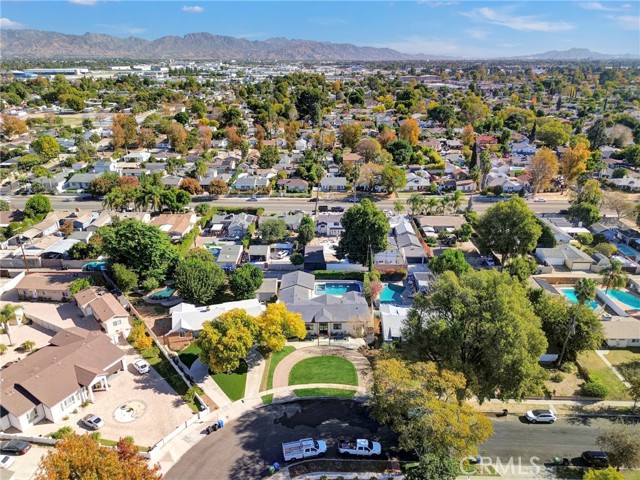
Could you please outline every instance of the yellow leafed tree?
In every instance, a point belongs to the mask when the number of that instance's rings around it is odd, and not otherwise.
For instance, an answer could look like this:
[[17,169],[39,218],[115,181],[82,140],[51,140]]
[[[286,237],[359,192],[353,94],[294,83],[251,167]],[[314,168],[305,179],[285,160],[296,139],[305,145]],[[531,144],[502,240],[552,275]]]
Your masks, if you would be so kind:
[[570,147],[566,149],[561,158],[560,167],[560,171],[569,185],[573,183],[580,173],[582,173],[586,170],[587,164],[587,159],[589,158],[590,152],[585,143],[581,142],[574,147]]
[[399,132],[399,138],[407,141],[413,145],[417,145],[419,137],[419,127],[416,119],[411,118],[406,120],[400,125]]
[[284,348],[287,338],[291,338],[296,337],[302,339],[306,338],[306,328],[301,314],[288,311],[285,304],[281,303],[273,303],[267,305],[266,309],[257,319],[259,330],[259,344],[271,351],[279,351]]

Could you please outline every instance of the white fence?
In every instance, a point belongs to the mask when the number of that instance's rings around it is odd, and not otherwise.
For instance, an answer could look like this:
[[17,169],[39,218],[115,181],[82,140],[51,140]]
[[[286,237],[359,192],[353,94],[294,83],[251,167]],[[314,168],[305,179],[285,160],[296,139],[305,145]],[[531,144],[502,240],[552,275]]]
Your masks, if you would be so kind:
[[32,443],[45,445],[50,446],[54,446],[59,441],[53,438],[45,437],[38,437],[26,435],[19,434],[19,435],[8,434],[4,433],[0,433],[0,440],[17,440],[26,441]]

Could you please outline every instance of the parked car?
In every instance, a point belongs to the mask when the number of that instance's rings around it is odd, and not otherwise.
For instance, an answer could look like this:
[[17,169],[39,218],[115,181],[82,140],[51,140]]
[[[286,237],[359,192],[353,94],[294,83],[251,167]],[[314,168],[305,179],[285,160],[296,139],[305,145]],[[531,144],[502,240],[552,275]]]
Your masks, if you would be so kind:
[[0,452],[13,454],[16,455],[23,455],[27,453],[31,448],[31,444],[25,441],[15,440],[3,441],[5,442],[0,443]]
[[133,362],[133,364],[134,368],[139,372],[137,373],[143,374],[148,373],[150,369],[150,365],[149,364],[146,360],[142,359],[138,359]]
[[90,414],[82,418],[81,421],[85,426],[94,430],[97,430],[101,428],[105,425],[104,421],[96,415]]
[[340,206],[332,206],[331,208],[331,212],[335,212],[340,213],[345,211],[344,207]]
[[14,458],[7,455],[4,455],[0,456],[0,469],[6,469],[10,467],[14,461]]
[[319,212],[327,212],[329,211],[329,207],[326,205],[320,205],[318,208]]
[[582,460],[589,466],[597,467],[601,467],[605,468],[609,466],[609,461],[608,456],[605,452],[601,451],[586,451],[581,454]]
[[283,259],[289,255],[289,252],[286,250],[282,250],[276,254],[278,259]]
[[258,198],[256,196],[252,196],[250,197],[249,197],[248,201],[254,202],[258,201]]
[[556,417],[554,413],[550,410],[530,410],[525,414],[526,419],[531,423],[553,423],[556,421]]
[[546,199],[542,197],[537,197],[539,198],[534,199],[534,203],[544,203],[548,201]]

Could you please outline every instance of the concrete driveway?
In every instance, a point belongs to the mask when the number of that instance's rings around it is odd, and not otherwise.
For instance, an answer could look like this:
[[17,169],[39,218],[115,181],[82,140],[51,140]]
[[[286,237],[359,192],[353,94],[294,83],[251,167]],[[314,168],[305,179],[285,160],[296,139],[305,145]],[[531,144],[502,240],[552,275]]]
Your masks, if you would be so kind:
[[8,470],[0,470],[0,480],[30,480],[36,473],[41,458],[46,455],[50,448],[32,444],[32,448],[24,455],[18,456],[13,456],[14,462]]

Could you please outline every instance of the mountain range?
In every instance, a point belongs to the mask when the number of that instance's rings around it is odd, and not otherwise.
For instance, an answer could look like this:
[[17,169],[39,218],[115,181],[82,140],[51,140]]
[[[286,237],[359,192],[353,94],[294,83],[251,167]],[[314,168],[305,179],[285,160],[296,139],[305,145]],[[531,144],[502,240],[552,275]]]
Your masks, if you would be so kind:
[[[181,36],[165,36],[152,41],[135,37],[122,38],[104,34],[89,33],[74,35],[36,30],[12,30],[2,29],[0,33],[0,51],[4,58],[103,58],[216,60],[269,61],[395,61],[422,60],[452,60],[456,57],[428,54],[412,55],[391,49],[324,42],[279,38],[257,41],[205,33],[192,33]],[[527,60],[599,60],[621,58],[639,58],[628,55],[607,55],[580,48],[575,48],[565,51],[552,51],[539,54],[516,57]]]

